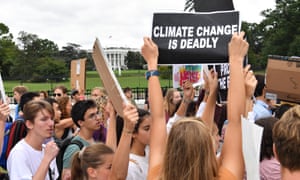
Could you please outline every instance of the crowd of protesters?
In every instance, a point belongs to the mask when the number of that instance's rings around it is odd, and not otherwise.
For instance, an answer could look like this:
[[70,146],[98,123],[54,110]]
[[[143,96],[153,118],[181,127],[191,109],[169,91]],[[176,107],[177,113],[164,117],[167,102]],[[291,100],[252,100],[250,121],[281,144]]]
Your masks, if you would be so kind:
[[[95,87],[91,92],[91,98],[84,97],[81,91],[74,89],[68,94],[67,88],[60,85],[54,88],[52,98],[45,91],[33,92],[22,86],[14,87],[13,92],[17,105],[13,118],[9,105],[0,101],[0,151],[2,149],[5,132],[5,124],[10,117],[14,121],[19,118],[25,122],[27,129],[27,135],[15,145],[9,155],[7,162],[8,175],[11,180],[28,179],[40,179],[52,180],[60,178],[64,180],[101,179],[153,180],[158,179],[168,180],[181,179],[201,180],[228,179],[232,180],[245,179],[246,170],[242,148],[242,139],[241,116],[264,128],[261,145],[260,164],[260,180],[280,180],[300,179],[300,105],[283,103],[277,106],[265,96],[266,89],[264,76],[254,74],[249,65],[243,68],[243,61],[248,49],[248,44],[243,38],[245,34],[243,32],[233,35],[228,45],[230,73],[230,82],[226,104],[217,104],[218,80],[217,73],[211,70],[204,76],[205,84],[199,91],[199,98],[195,100],[195,90],[189,81],[183,82],[182,93],[175,89],[170,89],[163,95],[159,80],[159,73],[150,73],[147,78],[148,82],[148,91],[147,106],[143,109],[138,107],[132,98],[132,92],[130,88],[123,89],[129,103],[124,103],[122,118],[116,111],[108,95],[103,87]],[[146,37],[142,49],[142,54],[147,63],[148,72],[158,72],[158,47],[151,39]],[[82,148],[76,144],[70,144],[63,155],[63,170],[59,173],[56,158],[60,150],[58,143],[72,137],[72,141],[80,141]]]

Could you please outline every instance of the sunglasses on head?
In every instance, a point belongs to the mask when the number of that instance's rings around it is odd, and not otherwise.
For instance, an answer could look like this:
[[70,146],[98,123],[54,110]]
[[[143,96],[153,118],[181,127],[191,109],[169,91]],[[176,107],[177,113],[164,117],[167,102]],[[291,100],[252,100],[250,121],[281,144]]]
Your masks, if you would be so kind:
[[60,97],[62,95],[59,93],[53,93],[53,96],[57,96]]

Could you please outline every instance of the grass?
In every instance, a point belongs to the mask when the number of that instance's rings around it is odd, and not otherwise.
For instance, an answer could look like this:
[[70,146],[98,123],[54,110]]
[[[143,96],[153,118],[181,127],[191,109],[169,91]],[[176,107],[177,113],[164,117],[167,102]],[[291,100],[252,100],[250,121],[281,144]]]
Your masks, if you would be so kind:
[[[138,87],[144,88],[147,87],[147,81],[145,78],[145,70],[125,70],[124,72],[123,70],[121,76],[118,75],[118,72],[114,72],[122,88],[127,87],[135,88]],[[6,93],[11,92],[12,92],[13,87],[17,86],[18,85],[23,85],[29,88],[30,91],[51,90],[57,85],[60,84],[65,85],[69,90],[70,88],[70,81],[58,82],[50,82],[52,81],[41,83],[34,83],[26,82],[21,83],[21,81],[7,81],[3,78],[5,90]],[[87,71],[86,74],[86,89],[91,89],[94,87],[98,86],[102,86],[102,83],[99,75],[97,71]],[[172,80],[162,79],[161,80],[161,86],[164,87],[168,86],[168,87],[172,85]]]

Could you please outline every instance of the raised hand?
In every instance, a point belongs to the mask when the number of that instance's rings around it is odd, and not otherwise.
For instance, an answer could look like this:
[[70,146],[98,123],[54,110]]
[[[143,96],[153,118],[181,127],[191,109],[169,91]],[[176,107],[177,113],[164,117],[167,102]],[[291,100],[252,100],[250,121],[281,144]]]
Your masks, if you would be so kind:
[[255,89],[257,84],[257,81],[254,74],[252,70],[250,70],[251,65],[247,65],[244,69],[245,86],[246,94],[246,98],[251,98],[254,94]]
[[209,74],[207,76],[207,82],[209,87],[209,91],[212,92],[213,92],[217,91],[218,85],[218,76],[217,72],[216,72],[212,69],[211,69]]
[[240,62],[238,63],[243,62],[244,58],[245,55],[247,54],[249,45],[245,39],[244,41],[244,37],[245,33],[242,31],[243,32],[233,34],[232,38],[229,44],[228,43],[228,48],[229,52],[230,62],[235,61]]
[[123,112],[124,126],[123,131],[124,131],[128,133],[132,133],[134,130],[136,124],[139,118],[138,114],[137,109],[134,105],[130,104],[128,104],[124,107]]
[[5,122],[7,119],[10,113],[10,109],[8,104],[2,103],[0,103],[0,121],[1,121]]
[[51,141],[47,143],[44,150],[44,156],[49,162],[53,160],[57,155],[59,151],[59,149],[55,142],[53,141]]
[[148,65],[148,70],[155,70],[157,69],[158,53],[158,48],[156,44],[148,37],[144,37],[144,44],[141,49],[142,55],[147,63]]
[[191,82],[187,80],[187,82],[186,80],[183,84],[183,99],[186,100],[192,100],[194,96],[194,90]]

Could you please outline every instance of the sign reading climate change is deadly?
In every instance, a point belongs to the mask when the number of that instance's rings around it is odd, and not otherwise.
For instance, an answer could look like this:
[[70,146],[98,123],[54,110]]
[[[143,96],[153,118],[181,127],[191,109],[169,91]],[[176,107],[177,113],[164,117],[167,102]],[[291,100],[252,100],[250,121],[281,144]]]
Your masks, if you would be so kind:
[[221,63],[228,62],[228,43],[230,40],[233,33],[238,32],[240,28],[239,23],[239,12],[235,11],[227,11],[225,12],[201,13],[155,13],[153,19],[152,38],[159,48],[159,64],[187,64],[210,63]]

